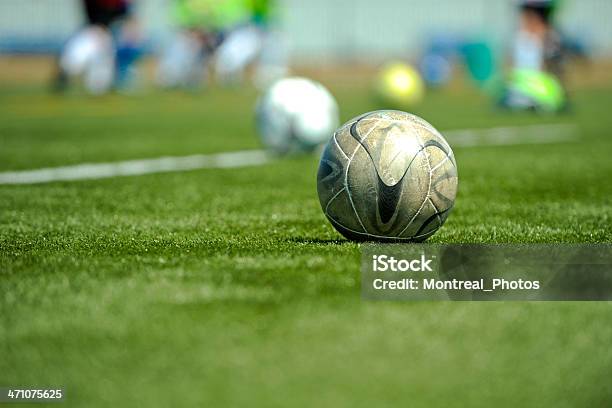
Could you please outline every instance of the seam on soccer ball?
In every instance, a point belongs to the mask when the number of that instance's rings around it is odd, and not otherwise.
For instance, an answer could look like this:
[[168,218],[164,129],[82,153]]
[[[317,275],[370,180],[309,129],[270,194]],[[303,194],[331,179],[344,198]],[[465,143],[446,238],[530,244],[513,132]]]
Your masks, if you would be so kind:
[[344,187],[334,195],[328,202],[325,208],[325,214],[329,216],[328,209],[330,205],[340,194],[346,190],[346,187]]
[[[436,205],[431,198],[431,195],[428,199],[430,203],[433,207],[436,212],[436,214],[439,224],[438,228],[440,228],[442,224],[442,222],[441,213]],[[422,225],[421,229],[423,227]]]
[[[348,172],[351,164],[359,148],[362,147],[361,142],[365,141],[370,135],[376,127],[377,123],[376,122],[368,132],[367,132],[365,136],[358,141],[357,146],[349,159],[345,172],[345,182],[344,184],[349,197],[349,200],[353,209],[355,215],[364,232],[367,233],[367,230],[361,219],[358,214],[348,185]],[[360,123],[358,121],[356,124]]]
[[349,157],[348,156],[343,150],[339,144],[337,140],[337,133],[338,132],[334,133],[333,139],[336,145],[345,158],[350,161]]
[[410,241],[427,236],[433,235],[440,227],[437,228],[432,231],[423,234],[410,237],[392,236],[385,236],[373,234],[365,232],[360,232],[347,227],[332,217],[328,217],[332,223],[336,224],[342,228],[352,233],[362,236],[391,240]]
[[414,221],[418,216],[424,207],[427,201],[430,197],[432,180],[432,176],[431,165],[428,158],[426,150],[418,132],[415,128],[416,137],[419,142],[421,146],[421,153],[425,154],[426,159],[430,170],[429,173],[429,183],[426,196],[418,210],[406,226],[398,235],[400,236],[411,226]]
[[371,120],[392,122],[406,124],[410,125],[414,128],[416,126],[430,133],[436,137],[448,150],[448,155],[452,155],[452,149],[448,142],[440,132],[428,122],[423,119],[411,114],[403,112],[410,116],[414,120],[408,120],[394,119],[386,117],[376,118],[364,118],[363,121]]
[[432,173],[445,163],[446,161],[450,160],[450,156],[448,153],[445,158],[439,163],[434,167],[430,169]]
[[448,155],[452,155],[453,152],[451,147],[448,142],[439,131],[430,124],[422,119],[428,126],[426,126],[423,124],[415,121],[411,124],[418,126],[422,129],[426,130],[427,131],[438,138],[440,143],[441,142],[448,150]]

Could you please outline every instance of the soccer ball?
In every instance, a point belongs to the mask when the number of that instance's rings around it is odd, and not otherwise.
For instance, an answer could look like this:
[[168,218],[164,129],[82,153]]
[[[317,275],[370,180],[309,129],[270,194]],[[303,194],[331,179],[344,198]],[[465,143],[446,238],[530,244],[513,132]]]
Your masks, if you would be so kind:
[[458,181],[457,167],[452,150],[441,134],[425,120],[405,112],[385,110],[372,112],[351,120],[338,129],[325,148],[319,165],[317,186],[320,203],[326,216],[335,228],[348,239],[363,241],[423,241],[434,234],[444,223],[454,205]]
[[262,142],[266,148],[278,154],[311,151],[328,141],[339,124],[339,117],[338,106],[333,96],[322,84],[303,78],[285,78],[274,83],[259,100],[256,111],[256,123]]
[[375,89],[375,93],[380,102],[391,108],[406,109],[413,107],[422,101],[425,91],[425,86],[419,72],[410,66],[400,62],[395,62],[383,67],[376,80]]

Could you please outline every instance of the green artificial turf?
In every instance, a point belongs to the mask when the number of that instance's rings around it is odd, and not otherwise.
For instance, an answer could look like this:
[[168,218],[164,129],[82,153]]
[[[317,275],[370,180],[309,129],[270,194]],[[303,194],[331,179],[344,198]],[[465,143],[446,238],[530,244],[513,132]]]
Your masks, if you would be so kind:
[[[316,156],[285,158],[261,167],[190,172],[26,186],[0,186],[0,386],[66,386],[66,406],[108,407],[335,406],[603,407],[612,405],[612,305],[607,303],[393,303],[360,301],[359,245],[343,240],[325,220],[316,196]],[[578,124],[581,142],[524,146],[455,148],[460,175],[460,189],[454,213],[430,242],[612,242],[612,93],[610,87],[575,92],[573,113],[559,118],[497,112],[473,90],[432,92],[417,113],[442,130],[556,122]],[[40,88],[0,88],[0,171],[62,165],[259,148],[252,124],[253,90],[210,90],[200,94],[162,93],[94,98],[72,95],[63,98],[45,94]],[[344,120],[373,108],[365,87],[329,84],[339,100]]]

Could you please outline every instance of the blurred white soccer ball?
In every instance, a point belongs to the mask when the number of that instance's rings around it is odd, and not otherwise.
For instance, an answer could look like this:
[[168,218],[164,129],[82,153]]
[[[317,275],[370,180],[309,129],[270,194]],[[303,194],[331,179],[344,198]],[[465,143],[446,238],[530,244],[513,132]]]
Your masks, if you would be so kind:
[[262,141],[266,148],[278,154],[283,154],[310,151],[327,142],[332,136],[339,123],[339,117],[338,106],[333,96],[324,86],[317,82],[303,78],[285,78],[276,82],[268,89],[258,102],[256,113],[258,130]]

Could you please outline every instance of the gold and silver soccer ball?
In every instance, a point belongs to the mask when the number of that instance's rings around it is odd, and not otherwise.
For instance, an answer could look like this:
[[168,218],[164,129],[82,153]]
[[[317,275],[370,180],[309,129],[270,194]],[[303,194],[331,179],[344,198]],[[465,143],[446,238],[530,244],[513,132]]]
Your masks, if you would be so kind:
[[318,174],[318,192],[321,205],[326,216],[335,228],[348,239],[363,241],[394,241],[421,242],[432,236],[444,223],[453,207],[457,191],[458,177],[455,159],[451,148],[442,135],[432,125],[418,117],[404,112],[384,110],[368,113],[351,120],[338,129],[326,146],[321,159]]

